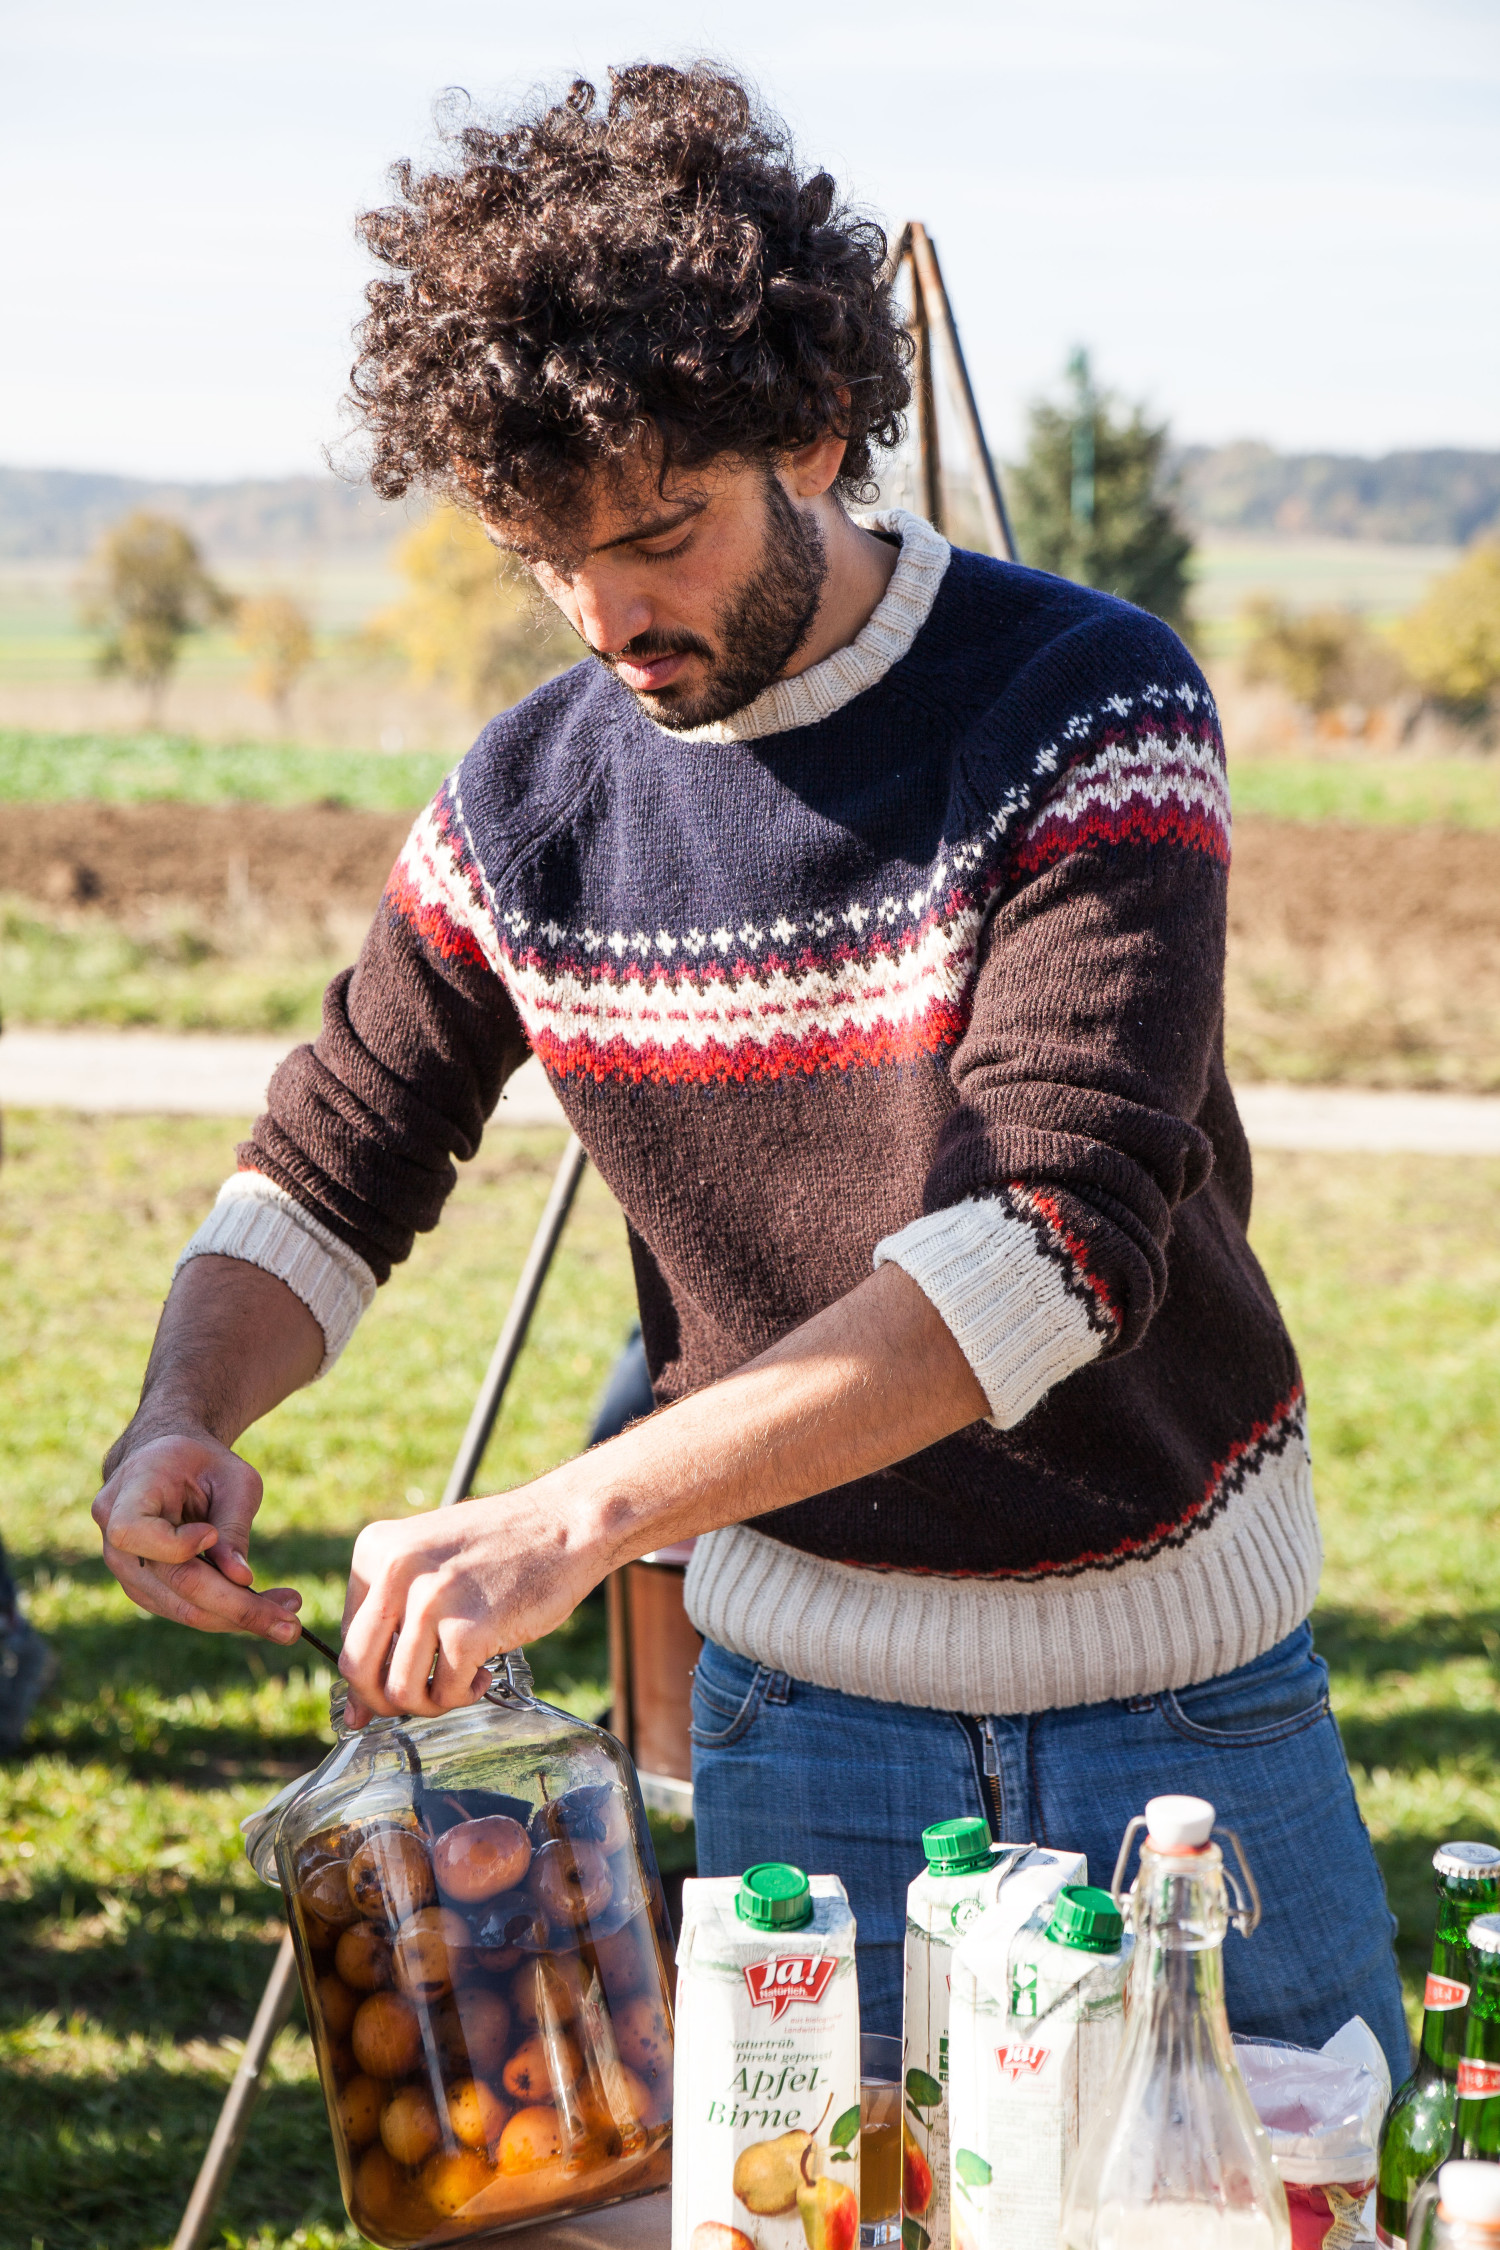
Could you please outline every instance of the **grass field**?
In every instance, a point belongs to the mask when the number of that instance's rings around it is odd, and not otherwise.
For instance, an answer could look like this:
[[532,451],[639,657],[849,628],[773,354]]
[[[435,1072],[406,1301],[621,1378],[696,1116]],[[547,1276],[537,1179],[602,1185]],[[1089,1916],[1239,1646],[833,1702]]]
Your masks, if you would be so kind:
[[[272,1951],[275,1906],[241,1859],[237,1820],[321,1753],[327,1674],[259,1643],[204,1639],[137,1617],[96,1564],[87,1512],[97,1458],[128,1412],[169,1264],[224,1170],[235,1131],[216,1122],[10,1117],[0,1191],[0,1471],[5,1533],[62,1667],[28,1761],[0,1771],[0,2108],[8,2127],[0,2250],[157,2250],[169,2240]],[[1399,1915],[1408,1988],[1421,1975],[1432,1907],[1427,1855],[1444,1834],[1495,1834],[1500,1597],[1492,1465],[1500,1442],[1500,1164],[1280,1156],[1261,1159],[1256,1238],[1305,1353],[1328,1558],[1318,1624],[1363,1802]],[[303,1588],[315,1627],[336,1628],[347,1549],[361,1522],[435,1500],[559,1146],[557,1135],[503,1133],[468,1171],[442,1230],[422,1243],[328,1382],[290,1402],[246,1441],[269,1483],[259,1569]],[[486,1471],[486,1484],[514,1484],[574,1448],[633,1303],[622,1229],[604,1190],[589,1177]],[[223,2243],[323,2250],[358,2239],[345,2233],[306,2038],[289,2032],[224,2217]],[[586,1711],[605,1700],[597,1610],[531,1652],[550,1693]]]

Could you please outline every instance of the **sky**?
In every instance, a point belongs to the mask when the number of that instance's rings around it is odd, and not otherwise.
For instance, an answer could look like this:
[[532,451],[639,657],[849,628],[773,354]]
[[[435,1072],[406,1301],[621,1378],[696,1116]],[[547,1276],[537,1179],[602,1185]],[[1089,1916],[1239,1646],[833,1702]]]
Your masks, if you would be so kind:
[[935,236],[992,445],[1015,448],[1029,399],[1057,387],[1070,348],[1086,344],[1101,380],[1165,418],[1184,442],[1254,437],[1288,450],[1500,445],[1500,7],[1495,0],[749,0],[553,0],[257,0],[253,8],[196,0],[4,0],[0,8],[0,174],[10,215],[0,316],[0,461],[201,479],[316,471],[340,427],[338,406],[367,267],[351,228],[397,156],[435,153],[434,100],[456,85],[486,108],[620,60],[712,55],[739,66],[792,125],[801,150],[893,228],[916,215]]

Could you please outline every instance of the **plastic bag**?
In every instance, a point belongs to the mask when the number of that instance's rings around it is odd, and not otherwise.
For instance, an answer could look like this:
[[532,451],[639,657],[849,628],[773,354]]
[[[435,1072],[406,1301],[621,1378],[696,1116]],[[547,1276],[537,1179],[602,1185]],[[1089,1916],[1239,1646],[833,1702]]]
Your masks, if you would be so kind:
[[1277,2170],[1287,2190],[1294,2250],[1347,2250],[1374,2237],[1373,2216],[1366,2208],[1376,2181],[1380,2129],[1391,2093],[1389,2068],[1378,2042],[1364,2020],[1356,2015],[1318,2051],[1276,2041],[1235,2038],[1236,2057],[1257,2112],[1270,2137]]

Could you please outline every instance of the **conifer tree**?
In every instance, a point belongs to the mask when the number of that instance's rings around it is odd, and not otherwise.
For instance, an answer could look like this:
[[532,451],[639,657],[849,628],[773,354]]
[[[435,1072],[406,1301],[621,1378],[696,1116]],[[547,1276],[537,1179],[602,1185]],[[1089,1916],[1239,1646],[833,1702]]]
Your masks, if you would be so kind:
[[1073,396],[1064,405],[1041,399],[1030,410],[1027,454],[1010,479],[1018,546],[1023,562],[1120,596],[1184,631],[1186,625],[1193,541],[1175,512],[1163,475],[1168,429],[1148,421],[1139,404],[1125,411],[1111,395],[1094,389],[1086,355],[1078,350],[1069,365]]

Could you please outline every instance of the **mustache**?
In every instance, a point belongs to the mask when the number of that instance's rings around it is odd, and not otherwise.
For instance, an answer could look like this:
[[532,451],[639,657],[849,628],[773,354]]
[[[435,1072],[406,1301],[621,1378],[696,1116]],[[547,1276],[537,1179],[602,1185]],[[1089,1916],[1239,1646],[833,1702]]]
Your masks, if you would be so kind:
[[643,661],[675,655],[697,655],[712,659],[715,653],[709,642],[691,634],[649,630],[636,636],[621,649],[612,653],[592,647],[592,654],[607,667],[615,671],[621,661]]

